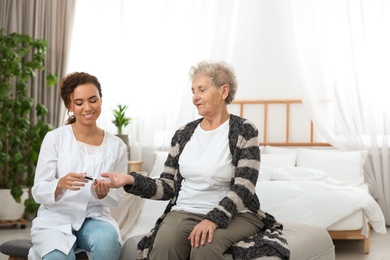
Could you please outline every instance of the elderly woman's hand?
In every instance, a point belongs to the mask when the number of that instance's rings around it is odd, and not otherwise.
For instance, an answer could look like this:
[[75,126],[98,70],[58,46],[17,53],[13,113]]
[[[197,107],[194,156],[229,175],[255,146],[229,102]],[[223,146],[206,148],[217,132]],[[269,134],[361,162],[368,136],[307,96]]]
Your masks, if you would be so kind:
[[206,242],[206,238],[209,243],[213,242],[212,241],[214,232],[217,228],[219,226],[213,222],[209,220],[205,219],[195,226],[190,235],[188,238],[192,247],[199,247],[199,245],[204,245]]
[[135,181],[133,176],[127,174],[114,172],[106,172],[108,173],[103,173],[100,175],[104,178],[108,178],[105,181],[111,189],[112,188],[117,188],[122,187],[126,185],[133,185]]

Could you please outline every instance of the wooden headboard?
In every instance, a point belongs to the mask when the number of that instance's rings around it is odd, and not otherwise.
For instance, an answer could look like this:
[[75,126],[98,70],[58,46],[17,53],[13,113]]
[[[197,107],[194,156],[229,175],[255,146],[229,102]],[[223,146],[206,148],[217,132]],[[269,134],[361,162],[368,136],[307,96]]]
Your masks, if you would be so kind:
[[[234,112],[239,115],[250,120],[258,126],[259,130],[259,135],[260,145],[285,146],[330,146],[315,130],[314,125],[307,113],[303,105],[301,100],[293,99],[289,99],[281,100],[234,100],[229,107],[230,112]],[[272,136],[272,132],[278,132],[279,134]]]

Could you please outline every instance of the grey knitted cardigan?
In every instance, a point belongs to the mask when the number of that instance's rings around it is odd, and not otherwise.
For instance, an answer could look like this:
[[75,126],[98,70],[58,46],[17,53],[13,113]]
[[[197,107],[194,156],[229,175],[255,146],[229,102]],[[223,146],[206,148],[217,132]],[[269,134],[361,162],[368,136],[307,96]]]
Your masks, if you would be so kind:
[[[255,192],[255,187],[259,173],[260,161],[260,150],[258,144],[258,130],[250,121],[231,114],[229,122],[229,146],[232,156],[233,173],[230,190],[225,198],[220,201],[218,206],[209,212],[205,217],[217,224],[219,228],[226,228],[231,220],[236,216],[239,211],[246,207],[260,218],[264,224],[264,228],[257,234],[234,244],[226,253],[232,254],[234,259],[252,259],[264,256],[277,256],[283,259],[289,259],[290,252],[285,238],[282,233],[283,226],[275,220],[273,216],[261,210],[259,200]],[[154,228],[138,243],[137,259],[147,259],[160,224],[175,203],[181,187],[182,177],[179,170],[179,158],[186,144],[190,139],[197,126],[202,120],[202,118],[189,123],[177,130],[171,141],[170,151],[164,166],[164,171],[156,180],[134,172],[128,173],[135,177],[135,184],[124,186],[125,191],[145,198],[157,200],[170,200],[164,212],[157,221]]]

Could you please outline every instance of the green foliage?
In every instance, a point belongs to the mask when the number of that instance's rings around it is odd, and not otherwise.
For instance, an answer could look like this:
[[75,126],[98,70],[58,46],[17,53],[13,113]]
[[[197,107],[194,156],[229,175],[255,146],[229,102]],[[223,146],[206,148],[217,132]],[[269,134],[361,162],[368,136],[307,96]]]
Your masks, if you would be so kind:
[[39,203],[38,205],[32,198],[29,198],[25,200],[24,205],[25,207],[24,214],[30,214],[34,215],[37,211],[39,207]]
[[[44,70],[45,58],[47,51],[47,43],[43,40],[35,40],[26,35],[13,33],[6,36],[4,29],[0,29],[0,141],[0,189],[11,189],[11,193],[17,203],[21,201],[22,189],[26,187],[31,188],[33,184],[36,165],[41,144],[44,137],[47,132],[52,129],[51,125],[43,122],[43,116],[48,114],[47,108],[43,104],[38,104],[29,96],[28,87],[32,78],[34,78],[37,72]],[[58,80],[55,75],[50,74],[47,78],[47,82],[49,86],[56,84]],[[37,204],[30,198],[26,204],[31,209],[37,208]],[[35,121],[31,120],[33,113],[38,117]]]
[[118,134],[121,135],[122,133],[123,127],[125,127],[132,122],[132,118],[128,117],[126,117],[125,113],[128,107],[129,106],[125,105],[117,104],[117,108],[112,110],[113,111],[114,119],[112,122],[116,126],[118,130]]

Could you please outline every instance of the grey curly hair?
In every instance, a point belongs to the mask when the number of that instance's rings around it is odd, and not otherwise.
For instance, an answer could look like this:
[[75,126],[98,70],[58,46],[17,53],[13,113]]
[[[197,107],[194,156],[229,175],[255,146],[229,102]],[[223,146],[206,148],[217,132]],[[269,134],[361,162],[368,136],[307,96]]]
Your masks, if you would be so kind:
[[221,62],[201,61],[196,66],[192,66],[189,73],[190,80],[192,81],[198,76],[203,74],[209,76],[211,81],[215,87],[220,87],[225,84],[229,85],[229,92],[225,101],[228,105],[234,100],[237,89],[237,85],[238,85],[234,70],[232,66],[225,62]]

